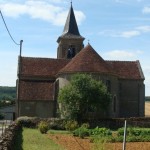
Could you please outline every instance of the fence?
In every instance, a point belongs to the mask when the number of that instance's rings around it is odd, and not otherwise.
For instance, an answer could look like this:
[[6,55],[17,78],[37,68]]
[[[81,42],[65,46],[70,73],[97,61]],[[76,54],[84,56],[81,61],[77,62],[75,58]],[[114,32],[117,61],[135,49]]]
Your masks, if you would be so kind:
[[0,137],[3,137],[5,133],[6,127],[7,129],[9,125],[12,124],[13,121],[11,120],[0,120]]

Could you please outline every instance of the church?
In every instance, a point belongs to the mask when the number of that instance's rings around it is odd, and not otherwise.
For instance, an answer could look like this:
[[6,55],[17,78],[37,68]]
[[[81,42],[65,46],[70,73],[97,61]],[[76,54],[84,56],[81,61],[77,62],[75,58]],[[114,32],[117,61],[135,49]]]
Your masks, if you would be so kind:
[[145,92],[144,77],[142,69],[139,61],[118,61],[104,60],[89,43],[85,47],[83,43],[85,38],[82,36],[80,34],[76,20],[72,4],[71,5],[66,21],[63,32],[57,39],[58,44],[57,53],[57,58],[45,58],[27,57],[19,56],[18,63],[17,95],[16,108],[16,113],[17,117],[22,116],[39,117],[46,118],[57,117],[58,105],[57,99],[59,90],[69,83],[71,76],[77,73],[84,73],[92,75],[96,80],[100,80],[106,85],[107,89],[112,95],[112,99],[107,113],[103,114],[102,112],[96,115],[98,118],[105,117],[109,118],[128,117],[144,117]]

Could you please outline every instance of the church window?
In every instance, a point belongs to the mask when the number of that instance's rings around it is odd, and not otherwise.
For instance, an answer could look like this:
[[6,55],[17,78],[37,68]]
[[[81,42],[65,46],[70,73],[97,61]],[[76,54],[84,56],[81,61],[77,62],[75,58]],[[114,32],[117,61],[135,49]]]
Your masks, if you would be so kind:
[[75,48],[72,44],[71,46],[69,46],[67,53],[67,58],[70,59],[74,57],[75,55]]
[[116,94],[113,98],[113,111],[116,112]]
[[109,92],[111,92],[111,81],[110,80],[106,80],[106,85],[108,93]]

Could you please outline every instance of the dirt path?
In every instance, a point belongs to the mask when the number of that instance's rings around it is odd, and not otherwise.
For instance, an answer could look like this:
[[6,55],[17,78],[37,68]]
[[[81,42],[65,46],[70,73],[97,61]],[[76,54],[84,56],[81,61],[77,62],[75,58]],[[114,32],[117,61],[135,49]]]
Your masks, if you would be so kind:
[[[61,145],[67,150],[101,150],[102,147],[104,147],[106,148],[102,150],[122,150],[122,143],[106,143],[102,145],[96,144],[95,146],[93,142],[92,144],[89,139],[81,139],[77,137],[73,137],[72,135],[53,134],[49,134],[48,137],[54,141],[56,143]],[[150,150],[150,142],[129,142],[131,143],[127,143],[126,148],[126,150]]]
[[90,150],[92,149],[92,145],[93,145],[90,141],[89,139],[81,139],[77,137],[75,137],[71,135],[56,134],[52,135],[54,134],[49,134],[48,137],[58,144],[62,145],[66,150]]

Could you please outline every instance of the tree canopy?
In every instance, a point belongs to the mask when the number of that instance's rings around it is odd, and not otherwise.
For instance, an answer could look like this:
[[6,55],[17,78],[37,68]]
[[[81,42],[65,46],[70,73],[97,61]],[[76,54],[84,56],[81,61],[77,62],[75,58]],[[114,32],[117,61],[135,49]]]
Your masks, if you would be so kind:
[[63,87],[59,92],[58,96],[58,100],[61,105],[61,106],[60,110],[62,115],[67,118],[74,119],[82,119],[89,111],[93,111],[94,112],[99,110],[100,109],[104,111],[106,110],[110,102],[111,96],[107,91],[107,90],[106,86],[101,82],[103,81],[98,81],[92,78],[92,76],[85,74],[77,74],[73,76],[69,84]]

